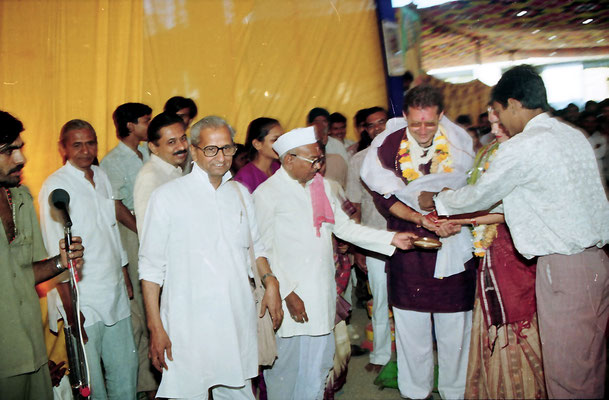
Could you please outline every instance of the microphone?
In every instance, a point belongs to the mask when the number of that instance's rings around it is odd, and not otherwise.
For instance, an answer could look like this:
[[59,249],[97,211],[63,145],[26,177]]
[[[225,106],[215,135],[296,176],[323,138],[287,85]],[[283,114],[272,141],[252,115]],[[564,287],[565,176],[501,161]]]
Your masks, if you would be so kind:
[[68,208],[70,200],[70,195],[63,189],[59,188],[52,191],[49,197],[50,202],[56,209],[60,211],[64,221],[64,227],[69,228],[72,226],[72,222],[68,212]]

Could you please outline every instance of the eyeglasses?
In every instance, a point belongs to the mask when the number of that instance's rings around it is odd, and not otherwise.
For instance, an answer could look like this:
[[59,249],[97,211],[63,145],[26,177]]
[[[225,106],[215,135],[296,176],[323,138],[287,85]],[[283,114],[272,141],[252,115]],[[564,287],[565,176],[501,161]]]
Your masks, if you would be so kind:
[[325,156],[322,156],[316,159],[310,159],[296,154],[290,153],[290,155],[307,162],[310,163],[312,168],[319,167],[325,162]]
[[222,147],[215,146],[211,145],[203,148],[193,144],[193,146],[201,150],[206,157],[215,157],[221,149],[224,156],[234,156],[237,151],[237,147],[234,145],[226,145]]

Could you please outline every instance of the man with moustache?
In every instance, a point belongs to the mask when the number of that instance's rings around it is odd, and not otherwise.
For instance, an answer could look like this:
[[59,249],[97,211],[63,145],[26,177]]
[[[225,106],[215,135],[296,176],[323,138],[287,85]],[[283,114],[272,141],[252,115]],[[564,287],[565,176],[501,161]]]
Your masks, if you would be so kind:
[[51,192],[59,188],[64,189],[70,196],[69,212],[73,223],[72,231],[82,237],[87,250],[79,283],[80,307],[85,318],[84,327],[88,340],[85,344],[93,399],[117,398],[124,399],[135,399],[138,367],[138,358],[134,342],[126,285],[127,275],[127,255],[122,246],[118,227],[115,202],[110,182],[104,170],[92,164],[97,156],[97,139],[95,131],[88,122],[76,119],[68,122],[60,129],[59,150],[66,164],[47,178],[40,191],[39,202],[43,239],[50,254],[59,254],[56,243],[64,236],[62,219],[57,210],[51,206],[48,199]]
[[182,176],[182,166],[188,155],[188,141],[182,119],[176,115],[164,112],[156,116],[149,124],[147,137],[150,154],[150,160],[143,165],[136,178],[134,189],[134,208],[137,222],[138,232],[142,232],[146,209],[150,196],[155,189],[165,183]]
[[248,248],[255,254],[255,262],[266,290],[261,306],[263,314],[268,307],[276,329],[282,321],[278,282],[269,268],[264,247],[260,239],[250,195],[246,188],[231,179],[229,170],[235,150],[232,128],[221,118],[208,115],[191,128],[191,153],[194,161],[192,173],[166,183],[152,193],[145,216],[140,251],[140,272],[150,334],[150,356],[155,367],[163,373],[157,396],[170,398],[207,399],[210,391],[215,399],[254,399],[250,379],[258,375],[257,324],[255,306],[249,279],[252,274]]
[[285,300],[283,313],[290,313],[291,319],[285,319],[277,332],[278,358],[273,367],[265,372],[269,400],[296,399],[317,399],[322,397],[326,379],[332,365],[335,343],[332,331],[335,324],[336,298],[335,268],[333,254],[332,233],[341,239],[389,256],[397,247],[404,249],[412,248],[412,234],[383,231],[361,226],[350,219],[342,209],[342,201],[332,194],[329,182],[319,174],[324,158],[313,127],[292,130],[279,137],[273,147],[280,157],[282,167],[271,177],[257,188],[254,194],[256,213],[262,239],[268,249],[273,270],[279,279],[281,296]]
[[[175,96],[166,101],[164,108],[164,113],[174,114],[180,117],[183,121],[185,130],[189,129],[191,123],[198,113],[198,109],[194,100],[180,96]],[[192,158],[189,152],[184,162],[181,165],[184,175],[190,173],[192,166]]]
[[[0,342],[0,398],[5,399],[52,400],[53,396],[51,378],[47,362],[47,353],[44,340],[40,304],[34,286],[57,275],[66,270],[67,260],[62,239],[58,247],[59,255],[47,259],[47,253],[44,246],[31,194],[26,186],[21,185],[22,170],[26,161],[23,151],[24,143],[20,134],[24,129],[20,121],[7,112],[0,111],[0,195],[0,217],[2,221],[4,235],[0,242],[0,318],[6,326],[3,330]],[[69,257],[80,267],[82,263],[83,248],[79,237],[74,236]]]
[[128,293],[131,300],[131,316],[135,341],[140,365],[138,371],[138,392],[147,392],[151,400],[158,385],[153,375],[147,354],[148,345],[145,318],[137,270],[137,265],[139,245],[136,226],[137,221],[134,215],[134,185],[137,174],[149,157],[149,153],[146,145],[148,124],[150,123],[152,110],[149,106],[139,103],[125,103],[116,108],[113,114],[113,118],[119,143],[102,159],[100,166],[107,174],[112,186],[122,244],[127,253],[129,262],[128,271],[129,276]]

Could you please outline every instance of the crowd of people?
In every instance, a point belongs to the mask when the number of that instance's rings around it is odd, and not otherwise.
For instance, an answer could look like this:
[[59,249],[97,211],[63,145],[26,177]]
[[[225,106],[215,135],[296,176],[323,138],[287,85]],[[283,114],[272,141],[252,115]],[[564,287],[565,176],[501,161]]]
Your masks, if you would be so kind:
[[[139,392],[151,399],[332,399],[344,383],[353,347],[348,336],[353,287],[367,278],[372,298],[373,347],[365,371],[377,375],[392,358],[390,309],[394,318],[398,385],[401,397],[423,399],[432,395],[436,352],[439,394],[443,398],[602,398],[604,393],[609,292],[609,204],[606,194],[608,101],[588,105],[578,116],[571,108],[551,113],[542,79],[532,67],[524,65],[507,70],[492,91],[487,114],[481,115],[479,127],[472,129],[465,117],[453,122],[443,114],[446,100],[438,89],[424,84],[406,90],[402,116],[391,119],[383,107],[362,108],[353,119],[359,142],[346,139],[347,117],[316,107],[306,115],[306,126],[286,132],[277,118],[261,117],[250,122],[244,145],[236,145],[232,125],[218,116],[206,116],[194,124],[198,111],[194,100],[173,96],[156,117],[149,106],[139,103],[123,103],[112,113],[119,143],[98,163],[96,131],[89,122],[77,119],[66,122],[58,134],[58,147],[65,164],[44,181],[38,200],[40,224],[28,189],[20,183],[24,164],[22,123],[8,112],[0,111],[0,213],[7,238],[2,241],[2,315],[8,326],[1,342],[0,395],[2,399],[72,398],[66,370],[47,358],[40,305],[33,285],[54,278],[56,287],[47,294],[48,319],[63,319],[66,325],[84,332],[87,373],[92,399],[135,399]],[[64,239],[66,215],[51,199],[59,188],[69,193],[69,210],[74,236],[67,252]],[[74,309],[74,293],[65,277],[68,267],[78,270],[79,309]],[[270,331],[260,328],[266,317]]]

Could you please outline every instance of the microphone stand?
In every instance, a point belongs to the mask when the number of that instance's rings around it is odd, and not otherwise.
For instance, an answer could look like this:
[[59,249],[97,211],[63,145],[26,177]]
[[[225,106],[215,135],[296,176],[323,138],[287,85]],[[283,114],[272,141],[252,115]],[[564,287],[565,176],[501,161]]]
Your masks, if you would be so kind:
[[[70,276],[69,285],[71,296],[72,309],[73,313],[72,317],[76,324],[76,328],[73,330],[69,323],[64,323],[64,329],[68,359],[70,370],[69,378],[71,386],[73,390],[75,399],[88,399],[90,395],[89,377],[89,373],[84,346],[80,309],[79,293],[77,284],[79,277],[72,260],[68,257],[68,268]],[[64,238],[67,253],[72,242],[71,224],[69,217],[65,220],[64,229]]]

